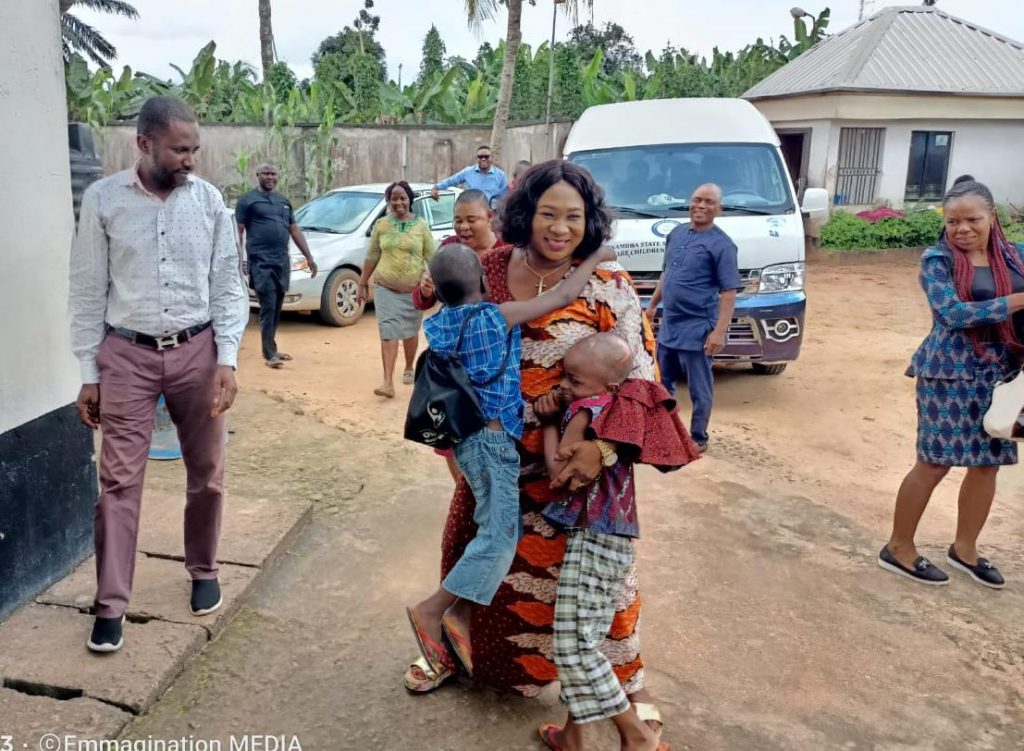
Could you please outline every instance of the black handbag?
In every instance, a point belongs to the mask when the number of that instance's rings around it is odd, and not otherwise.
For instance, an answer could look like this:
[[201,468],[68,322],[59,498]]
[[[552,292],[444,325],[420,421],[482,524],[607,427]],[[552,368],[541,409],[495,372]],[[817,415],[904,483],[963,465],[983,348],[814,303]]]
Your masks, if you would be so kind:
[[[409,440],[436,448],[450,448],[485,427],[486,422],[474,386],[458,354],[462,338],[468,322],[481,311],[474,311],[463,320],[451,355],[427,349],[416,362],[414,386],[407,413],[403,437]],[[489,386],[504,374],[511,348],[511,334],[510,330],[503,360],[495,375],[477,386]]]

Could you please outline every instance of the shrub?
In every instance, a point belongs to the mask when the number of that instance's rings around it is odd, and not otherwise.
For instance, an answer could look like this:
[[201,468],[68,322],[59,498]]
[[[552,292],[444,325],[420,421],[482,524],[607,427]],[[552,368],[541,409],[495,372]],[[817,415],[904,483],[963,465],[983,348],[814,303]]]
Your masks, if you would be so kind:
[[1006,236],[1011,242],[1020,243],[1024,243],[1024,223],[1018,223],[1014,224],[1004,225],[1004,231]]
[[935,242],[942,228],[942,217],[934,211],[927,210],[913,213],[903,218],[886,218],[876,223],[872,223],[845,212],[836,212],[821,230],[822,245],[827,248],[844,249],[883,249],[928,246]]
[[821,241],[823,246],[827,248],[861,249],[874,247],[870,244],[869,237],[872,224],[845,212],[835,212],[821,230]]

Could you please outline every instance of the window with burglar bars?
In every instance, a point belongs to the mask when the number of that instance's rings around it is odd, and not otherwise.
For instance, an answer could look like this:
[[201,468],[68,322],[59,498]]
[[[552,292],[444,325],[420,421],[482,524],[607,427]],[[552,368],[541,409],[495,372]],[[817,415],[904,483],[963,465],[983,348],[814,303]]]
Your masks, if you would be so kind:
[[838,176],[835,197],[835,204],[847,204],[864,205],[874,203],[877,178],[880,173],[885,128],[841,128],[838,162]]
[[912,131],[905,196],[905,200],[940,200],[944,195],[952,143],[952,132]]

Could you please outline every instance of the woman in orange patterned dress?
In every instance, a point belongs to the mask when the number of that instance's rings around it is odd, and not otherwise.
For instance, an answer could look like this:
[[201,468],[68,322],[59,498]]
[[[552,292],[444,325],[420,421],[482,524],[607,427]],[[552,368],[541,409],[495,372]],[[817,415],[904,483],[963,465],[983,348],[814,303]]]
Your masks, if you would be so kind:
[[[580,297],[568,306],[522,326],[522,387],[525,406],[525,431],[519,448],[522,461],[520,504],[525,528],[512,567],[490,606],[476,608],[471,625],[473,680],[478,684],[532,698],[557,678],[551,643],[555,591],[566,542],[565,534],[545,522],[540,513],[547,502],[561,495],[550,488],[544,462],[542,429],[532,410],[532,402],[561,381],[563,355],[577,341],[596,332],[612,331],[624,338],[635,354],[634,378],[655,380],[654,339],[628,275],[617,263],[605,263],[598,268]],[[557,160],[533,166],[503,204],[502,233],[509,246],[491,251],[483,260],[492,303],[533,298],[565,276],[577,261],[596,251],[610,237],[611,221],[604,207],[603,193],[586,171],[570,163]],[[646,693],[637,630],[640,602],[635,575],[630,577],[622,606],[602,648],[642,718],[661,725]],[[476,533],[473,522],[474,500],[465,481],[458,482],[442,539],[442,579]],[[442,665],[418,659],[405,675],[405,686],[414,693],[431,691],[453,675],[456,662],[446,654]],[[579,443],[570,467],[574,487],[591,481],[601,471],[602,453],[594,442]]]

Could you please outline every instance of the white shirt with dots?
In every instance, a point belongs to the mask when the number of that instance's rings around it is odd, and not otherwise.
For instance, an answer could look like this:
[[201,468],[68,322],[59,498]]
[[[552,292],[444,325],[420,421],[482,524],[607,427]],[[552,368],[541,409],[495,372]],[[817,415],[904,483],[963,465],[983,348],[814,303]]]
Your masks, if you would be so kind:
[[71,252],[69,306],[73,352],[80,362],[83,383],[100,383],[96,357],[109,325],[152,336],[164,336],[212,320],[219,365],[236,366],[239,346],[248,316],[248,301],[240,271],[233,224],[219,191],[211,184],[190,174],[186,183],[174,189],[165,201],[146,190],[139,179],[138,165],[89,185],[83,196],[79,224]]

